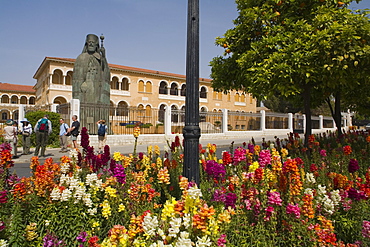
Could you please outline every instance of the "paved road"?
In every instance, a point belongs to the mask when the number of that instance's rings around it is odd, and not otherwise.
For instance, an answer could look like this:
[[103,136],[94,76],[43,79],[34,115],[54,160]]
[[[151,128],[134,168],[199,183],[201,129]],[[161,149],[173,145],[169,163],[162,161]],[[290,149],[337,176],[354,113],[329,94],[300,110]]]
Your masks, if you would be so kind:
[[[20,157],[14,160],[14,166],[11,170],[11,173],[16,172],[19,177],[26,177],[30,176],[31,172],[30,167],[30,161],[33,156],[34,148],[31,148],[31,155],[20,155],[23,148],[18,148],[18,154]],[[231,140],[224,140],[226,139],[218,140],[202,140],[200,143],[205,147],[208,143],[217,144],[217,157],[221,157],[221,153],[225,150],[229,152],[232,141],[234,141],[234,148],[242,146],[243,142],[250,143],[251,138],[247,136],[247,139],[243,138]],[[60,148],[47,148],[45,153],[46,157],[39,158],[41,164],[48,158],[52,158],[54,162],[59,162],[61,157],[69,153],[59,153]],[[119,152],[126,155],[133,153],[133,145],[124,145],[122,146],[111,146],[110,149],[111,155],[115,152]],[[146,153],[148,145],[147,144],[143,145],[137,145],[137,153],[142,152]],[[167,144],[161,143],[154,143],[151,145],[158,145],[162,152]],[[259,144],[262,143],[262,137],[256,137],[255,142]],[[274,139],[274,136],[265,137],[266,141]],[[285,135],[277,136],[282,139],[288,137]]]

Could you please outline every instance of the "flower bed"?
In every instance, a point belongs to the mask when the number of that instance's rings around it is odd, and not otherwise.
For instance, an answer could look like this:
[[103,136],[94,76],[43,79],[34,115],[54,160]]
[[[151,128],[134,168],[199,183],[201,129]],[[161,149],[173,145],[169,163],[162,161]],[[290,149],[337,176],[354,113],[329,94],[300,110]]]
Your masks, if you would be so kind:
[[[59,163],[54,163],[50,157],[41,165],[37,157],[33,157],[30,167],[33,172],[30,178],[21,178],[7,173],[12,164],[9,145],[5,144],[0,145],[0,246],[201,246],[370,246],[370,208],[369,204],[370,188],[370,138],[368,132],[349,132],[339,140],[330,134],[310,137],[308,148],[304,148],[298,136],[290,135],[287,139],[264,143],[260,146],[251,142],[240,147],[230,148],[230,152],[223,152],[221,157],[216,157],[216,146],[211,144],[199,149],[201,172],[200,188],[182,175],[183,150],[178,138],[170,145],[170,149],[162,158],[158,146],[149,146],[146,154],[142,153],[126,156],[115,152],[112,159],[107,145],[103,154],[95,155],[93,148],[89,146],[87,130],[82,129],[82,151],[72,151],[69,157],[63,157]],[[135,128],[135,138],[140,134],[140,129]]]

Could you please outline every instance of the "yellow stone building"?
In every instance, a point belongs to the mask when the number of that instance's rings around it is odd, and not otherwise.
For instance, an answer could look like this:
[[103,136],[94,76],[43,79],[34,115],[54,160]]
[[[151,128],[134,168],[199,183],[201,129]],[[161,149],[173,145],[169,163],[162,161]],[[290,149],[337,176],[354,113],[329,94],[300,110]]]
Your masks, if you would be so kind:
[[[184,109],[185,104],[186,84],[186,80],[185,75],[176,74],[113,64],[109,64],[111,71],[111,105],[116,107],[121,106],[133,106],[146,109],[160,109],[168,106],[172,109]],[[50,57],[46,57],[36,72],[34,76],[37,81],[35,86],[36,104],[41,106],[46,105],[68,103],[72,98],[72,84],[73,68],[75,59]],[[200,98],[200,111],[209,111],[218,112],[222,109],[244,112],[256,112],[256,101],[251,95],[239,92],[233,91],[227,94],[216,92],[211,88],[211,79],[200,78],[200,88],[199,92]]]

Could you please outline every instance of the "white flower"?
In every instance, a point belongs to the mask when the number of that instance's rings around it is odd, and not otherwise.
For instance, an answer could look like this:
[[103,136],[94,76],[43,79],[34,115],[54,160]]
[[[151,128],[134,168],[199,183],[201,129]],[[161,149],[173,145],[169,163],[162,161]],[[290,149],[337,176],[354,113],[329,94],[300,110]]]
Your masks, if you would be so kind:
[[327,191],[326,190],[326,186],[318,185],[318,195],[321,196],[326,195]]
[[308,194],[312,196],[313,196],[313,190],[311,188],[307,188],[304,190],[304,194]]
[[150,213],[148,213],[145,217],[144,215],[143,226],[144,232],[150,236],[154,236],[155,234],[156,229],[158,226],[158,220],[156,216],[152,217]]
[[45,220],[45,226],[49,226],[50,222],[50,220]]
[[97,212],[97,208],[90,208],[86,211],[90,214],[88,215],[95,215]]
[[179,218],[172,217],[169,223],[172,226],[167,230],[169,231],[169,235],[168,236],[172,237],[176,237],[177,235],[180,231],[181,224],[182,220],[183,219]]
[[341,197],[339,193],[339,190],[335,190],[330,193],[330,197],[333,202],[335,206],[339,205],[340,201],[341,201]]
[[192,187],[191,187],[187,190],[189,197],[193,199],[198,199],[196,198],[202,197],[202,194],[201,190],[197,188],[197,185],[196,185]]
[[313,184],[317,183],[316,182],[315,178],[313,173],[307,173],[306,175],[306,179],[308,183]]
[[8,245],[7,240],[1,239],[0,240],[0,247],[8,247]]
[[86,206],[90,208],[91,206],[92,208],[93,203],[91,199],[91,194],[87,193],[85,193],[82,198],[82,199]]
[[87,187],[79,185],[75,188],[74,197],[77,201],[74,202],[76,203],[80,200],[82,199],[85,194],[86,188]]
[[198,240],[196,244],[196,247],[202,247],[211,246],[212,242],[211,241],[207,235],[204,235],[202,238],[198,237],[197,236]]
[[189,237],[189,233],[187,232],[182,231],[181,233],[180,231],[180,238],[179,236],[177,243],[176,241],[175,247],[192,247],[192,243],[190,238]]
[[326,195],[322,198],[322,202],[324,211],[331,215],[332,214],[334,213],[334,204],[332,200],[330,199],[328,195]]
[[61,172],[63,173],[67,173],[68,172],[70,168],[70,164],[68,163],[61,163],[60,167],[61,165]]
[[50,195],[50,197],[53,198],[51,199],[55,201],[60,200],[61,196],[61,195],[60,191],[58,187],[57,187],[53,188],[53,189]]
[[68,201],[72,194],[72,192],[67,188],[63,190],[60,200],[63,201]]
[[183,219],[183,224],[186,229],[188,229],[191,225],[191,216],[188,212],[188,214],[184,214]]
[[78,157],[78,153],[76,149],[71,149],[70,153],[69,154],[71,158],[73,158],[77,159]]

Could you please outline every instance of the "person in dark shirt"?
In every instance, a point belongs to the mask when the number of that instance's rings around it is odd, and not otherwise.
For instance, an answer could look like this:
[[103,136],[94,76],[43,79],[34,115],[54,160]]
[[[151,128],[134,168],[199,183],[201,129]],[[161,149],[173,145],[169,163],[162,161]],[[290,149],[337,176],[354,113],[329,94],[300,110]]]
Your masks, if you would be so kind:
[[72,117],[72,121],[73,121],[71,126],[72,127],[68,129],[68,132],[71,133],[72,139],[73,144],[74,148],[77,148],[77,138],[79,134],[79,132],[80,124],[78,120],[77,122],[77,115],[73,115]]

